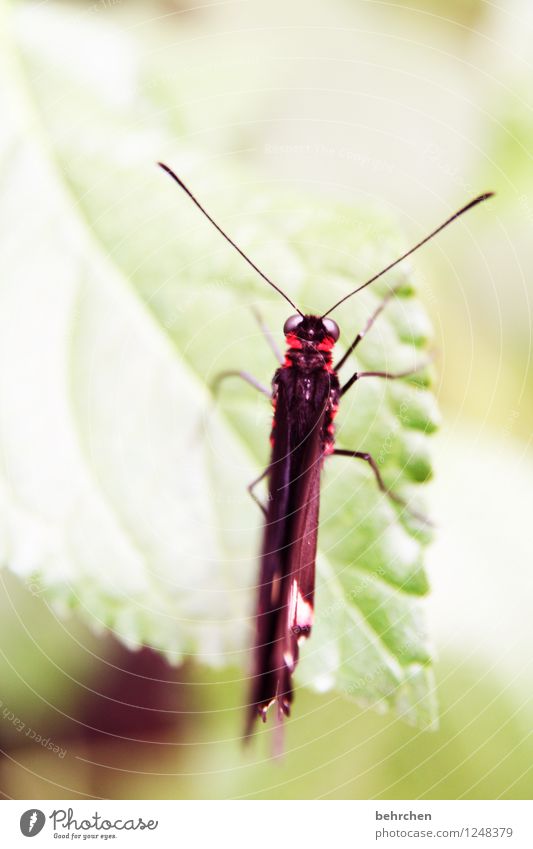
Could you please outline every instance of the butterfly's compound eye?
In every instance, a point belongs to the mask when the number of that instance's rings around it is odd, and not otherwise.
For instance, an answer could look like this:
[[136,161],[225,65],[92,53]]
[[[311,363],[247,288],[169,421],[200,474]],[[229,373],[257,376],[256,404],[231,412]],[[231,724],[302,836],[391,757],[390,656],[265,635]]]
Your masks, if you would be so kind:
[[327,335],[334,339],[334,342],[338,340],[340,333],[339,327],[335,321],[329,318],[325,318],[322,323]]
[[287,319],[284,325],[283,331],[285,335],[289,334],[294,332],[301,323],[303,319],[301,315],[297,314],[292,316]]

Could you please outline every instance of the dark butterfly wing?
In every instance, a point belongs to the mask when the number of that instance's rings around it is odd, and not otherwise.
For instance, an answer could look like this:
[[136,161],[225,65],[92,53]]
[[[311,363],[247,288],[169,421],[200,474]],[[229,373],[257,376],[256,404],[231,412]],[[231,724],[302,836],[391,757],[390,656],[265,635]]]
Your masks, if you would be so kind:
[[315,570],[320,499],[320,473],[323,460],[322,441],[320,435],[320,428],[316,428],[310,436],[297,451],[297,460],[294,466],[295,475],[291,485],[289,504],[291,541],[288,549],[286,576],[283,596],[286,602],[282,623],[283,648],[282,659],[289,673],[293,672],[298,660],[298,645],[310,634],[313,621]]
[[306,414],[295,402],[285,382],[279,381],[273,432],[274,438],[271,462],[269,468],[269,495],[260,570],[252,685],[245,734],[251,733],[255,718],[259,715],[265,720],[268,707],[277,701],[279,716],[288,715],[292,698],[292,675],[297,664],[299,643],[309,635],[312,626],[316,552],[319,510],[320,474],[323,458],[323,434],[325,415],[325,404],[308,406]]
[[280,390],[277,397],[273,431],[275,435],[268,475],[269,481],[269,495],[261,555],[256,616],[256,639],[254,651],[249,710],[247,717],[245,734],[249,735],[258,714],[266,719],[266,710],[275,697],[277,686],[277,674],[273,648],[277,640],[278,622],[282,601],[281,591],[284,568],[284,549],[290,489],[290,426],[286,394]]

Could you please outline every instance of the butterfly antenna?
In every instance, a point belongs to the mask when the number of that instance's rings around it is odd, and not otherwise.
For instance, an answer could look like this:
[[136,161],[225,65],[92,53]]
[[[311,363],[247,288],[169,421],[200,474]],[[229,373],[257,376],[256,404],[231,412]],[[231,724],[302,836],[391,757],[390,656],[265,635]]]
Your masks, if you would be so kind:
[[303,317],[303,313],[300,310],[283,290],[279,287],[263,272],[259,268],[244,252],[217,223],[205,209],[189,189],[170,167],[160,161],[158,164],[185,192],[197,207],[226,240],[230,243],[245,260],[270,286],[274,289]]
[[494,192],[487,192],[475,198],[455,213],[443,223],[422,240],[409,250],[378,273],[354,290],[343,297],[322,315],[321,318],[325,318],[339,306],[354,295],[371,284],[380,277],[397,265],[431,239],[451,223],[466,212],[482,202],[493,196]]

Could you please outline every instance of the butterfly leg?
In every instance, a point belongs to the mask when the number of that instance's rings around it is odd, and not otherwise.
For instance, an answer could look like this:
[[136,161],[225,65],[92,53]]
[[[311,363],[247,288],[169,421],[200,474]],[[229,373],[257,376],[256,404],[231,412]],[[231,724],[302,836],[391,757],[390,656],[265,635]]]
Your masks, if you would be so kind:
[[369,371],[355,372],[345,384],[341,388],[340,392],[341,396],[345,394],[357,380],[367,377],[377,377],[387,379],[401,379],[415,374],[425,368],[431,360],[430,359],[426,359],[419,365],[417,367],[396,373],[392,373],[385,371]]
[[394,502],[405,505],[404,500],[388,489],[382,477],[377,464],[371,454],[367,452],[355,451],[344,449],[334,449],[333,453],[334,455],[350,457],[363,460],[369,465],[376,479],[379,489],[390,497]]
[[[270,390],[249,373],[242,370],[227,370],[219,373],[215,378],[212,384],[212,391],[216,396],[221,383],[226,379],[232,377],[237,377],[243,380],[270,399],[272,398],[272,394]],[[254,492],[255,487],[263,480],[268,473],[270,467],[267,467],[260,476],[250,483],[247,488],[251,496],[263,512],[266,517],[267,509]]]
[[233,377],[238,377],[243,380],[266,396],[271,400],[272,395],[271,391],[247,371],[241,370],[226,370],[228,371],[223,371],[216,375],[211,385],[212,391],[216,396],[221,383],[228,378]]
[[353,341],[340,360],[336,363],[335,368],[336,372],[343,365],[369,331],[378,317],[392,298],[396,295],[400,287],[398,285],[387,294],[369,318],[363,330],[358,333]]
[[[237,377],[241,378],[270,399],[272,398],[272,392],[252,375],[248,372],[243,370],[227,370],[216,375],[212,383],[212,391],[216,395],[222,381],[229,377]],[[257,322],[269,346],[280,364],[284,362],[282,355],[269,329],[263,320],[261,315],[255,307],[252,307],[252,311]]]
[[264,321],[259,311],[254,307],[252,307],[252,311],[261,331],[278,362],[282,365],[284,361],[280,350],[270,330]]
[[382,492],[388,496],[391,500],[407,509],[411,515],[430,527],[432,523],[424,516],[416,511],[410,509],[405,500],[389,489],[386,485],[382,477],[377,464],[372,455],[368,452],[355,451],[344,449],[334,449],[333,455],[350,457],[363,460],[369,465],[374,475],[379,488]]
[[254,491],[255,487],[266,477],[271,467],[267,466],[267,468],[253,481],[248,485],[247,489],[249,493],[252,498],[260,508],[265,516],[267,516],[267,509],[265,506],[255,494]]
[[[222,381],[230,377],[239,377],[265,395],[270,399],[272,396],[269,390],[246,371],[238,370],[219,372],[212,384],[212,390],[215,396]],[[266,517],[267,512],[266,508],[254,492],[255,487],[265,478],[269,470],[268,466],[262,473],[262,474],[248,485],[247,489],[252,498],[258,505]]]
[[202,439],[207,429],[216,404],[219,390],[221,385],[227,378],[238,377],[246,382],[271,400],[272,394],[270,390],[254,377],[246,371],[240,370],[229,370],[218,373],[210,384],[212,395],[211,403],[202,413],[196,428],[196,431]]

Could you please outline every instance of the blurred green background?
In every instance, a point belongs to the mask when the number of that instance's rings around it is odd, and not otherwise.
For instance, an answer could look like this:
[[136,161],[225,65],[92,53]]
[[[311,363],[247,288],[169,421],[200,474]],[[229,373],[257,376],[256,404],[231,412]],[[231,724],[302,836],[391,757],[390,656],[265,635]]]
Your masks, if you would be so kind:
[[[286,755],[281,762],[270,761],[268,733],[243,753],[239,740],[243,674],[238,669],[207,671],[189,663],[174,669],[153,651],[129,652],[108,635],[96,636],[74,618],[59,619],[49,611],[39,594],[8,573],[1,572],[0,699],[7,712],[0,721],[0,790],[7,798],[531,798],[533,786],[532,697],[533,657],[531,514],[533,506],[531,315],[533,243],[533,74],[530,51],[533,35],[533,10],[525,0],[508,0],[503,9],[484,2],[364,2],[340,0],[325,3],[233,2],[210,4],[103,2],[53,5],[54,23],[75,21],[89,30],[97,21],[136,41],[158,69],[150,99],[170,111],[177,144],[202,150],[211,168],[251,168],[275,186],[291,189],[304,187],[340,200],[385,204],[411,241],[481,190],[497,191],[489,212],[463,220],[415,258],[420,294],[435,324],[438,356],[438,394],[444,425],[435,442],[436,479],[432,487],[432,511],[440,528],[427,560],[433,589],[427,612],[437,656],[436,675],[441,718],[439,731],[421,732],[331,694],[298,693],[298,709],[287,730]],[[73,73],[109,91],[109,111],[117,84],[114,52],[104,39],[90,57],[66,35],[62,46]],[[28,46],[45,22],[46,4],[19,3],[18,16]],[[86,153],[92,147],[89,115],[72,129]],[[43,85],[56,108],[53,75],[33,80],[37,99]],[[41,745],[24,735],[11,714],[42,737]],[[109,137],[109,145],[118,160],[129,155]],[[141,119],[144,93],[138,92]]]

